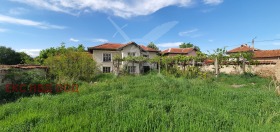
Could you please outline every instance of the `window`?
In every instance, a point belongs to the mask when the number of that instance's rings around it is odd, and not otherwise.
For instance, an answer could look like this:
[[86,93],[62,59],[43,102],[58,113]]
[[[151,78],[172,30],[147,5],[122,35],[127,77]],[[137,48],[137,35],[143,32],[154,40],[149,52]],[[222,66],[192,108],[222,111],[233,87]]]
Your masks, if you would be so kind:
[[103,73],[110,73],[111,69],[111,67],[103,67]]
[[134,52],[128,52],[128,56],[135,56],[137,54]]
[[110,62],[111,60],[111,54],[109,53],[103,53],[103,62]]
[[128,66],[127,68],[129,73],[135,73],[136,69],[136,66]]
[[143,55],[143,57],[149,58],[149,55]]

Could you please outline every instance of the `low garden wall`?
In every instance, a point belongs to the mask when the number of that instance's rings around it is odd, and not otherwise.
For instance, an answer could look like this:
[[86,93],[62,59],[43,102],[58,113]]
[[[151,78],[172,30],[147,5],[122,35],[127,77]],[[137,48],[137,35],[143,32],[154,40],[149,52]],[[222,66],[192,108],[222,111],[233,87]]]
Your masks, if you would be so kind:
[[[255,74],[259,75],[263,77],[275,77],[276,75],[276,71],[278,70],[278,74],[277,75],[280,76],[280,70],[279,72],[280,66],[279,61],[278,66],[277,68],[277,66],[273,64],[269,65],[246,65],[245,68],[246,72],[254,73]],[[222,68],[220,70],[221,73],[232,74],[239,74],[243,73],[242,68],[238,65],[222,65]],[[205,65],[200,68],[204,71],[208,71],[213,72],[215,71],[215,69],[214,65]]]

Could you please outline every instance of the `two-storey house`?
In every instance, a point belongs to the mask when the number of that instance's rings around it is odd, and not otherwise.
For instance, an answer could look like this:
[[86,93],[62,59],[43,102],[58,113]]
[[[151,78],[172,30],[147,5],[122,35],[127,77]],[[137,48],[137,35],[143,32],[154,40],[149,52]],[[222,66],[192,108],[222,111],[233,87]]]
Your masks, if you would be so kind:
[[[129,56],[141,56],[149,58],[152,58],[158,55],[160,51],[150,48],[147,47],[143,45],[139,45],[134,42],[130,42],[126,44],[112,43],[107,43],[99,45],[92,47],[88,47],[88,51],[91,53],[93,58],[97,63],[100,68],[100,70],[104,73],[116,72],[117,70],[116,66],[114,64],[113,58],[117,56],[122,57],[120,58],[125,58]],[[146,71],[150,69],[154,69],[157,68],[157,65],[152,63],[146,62],[143,63],[122,61],[120,64],[121,69],[125,68],[127,69],[129,73],[133,73],[138,74]]]

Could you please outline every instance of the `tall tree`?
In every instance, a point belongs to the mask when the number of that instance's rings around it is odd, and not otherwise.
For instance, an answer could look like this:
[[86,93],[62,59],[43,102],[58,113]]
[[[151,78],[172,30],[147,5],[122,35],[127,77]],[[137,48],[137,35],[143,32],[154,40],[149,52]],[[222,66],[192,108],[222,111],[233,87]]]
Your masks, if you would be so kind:
[[97,67],[96,63],[93,59],[92,61],[91,55],[85,52],[83,52],[69,51],[64,54],[52,56],[47,58],[44,62],[44,64],[50,68],[50,75],[55,78],[58,82],[64,83],[68,81],[72,83],[76,81],[77,80],[87,81],[91,81],[92,79],[99,71]]
[[159,48],[152,42],[150,42],[147,46],[147,47],[157,50],[159,50]]
[[13,49],[5,47],[6,46],[0,46],[0,64],[11,65],[20,64],[21,62],[21,58],[20,54],[13,50]]
[[198,50],[196,51],[200,51],[200,48],[197,46],[189,42],[190,43],[181,43],[183,44],[179,45],[179,48],[194,48]]
[[119,76],[120,71],[120,67],[121,63],[123,60],[121,56],[120,55],[116,55],[115,57],[114,55],[113,62],[114,66],[118,69],[117,70],[115,74],[118,76]]
[[215,60],[215,73],[217,78],[219,74],[220,73],[220,69],[223,67],[220,65],[227,61],[229,57],[226,55],[226,49],[224,48],[216,48],[218,49],[214,50],[214,54],[213,52],[210,56],[210,58]]
[[180,45],[178,46],[181,48],[190,48],[195,46],[189,42],[190,43],[183,43]]
[[47,49],[42,50],[39,55],[39,56],[34,59],[40,64],[43,64],[45,60],[49,57],[55,56],[57,55],[61,55],[71,51],[73,52],[74,51],[81,52],[85,52],[85,46],[84,48],[83,44],[78,45],[78,47],[70,47],[66,48],[65,43],[62,42],[61,44],[62,45],[56,48],[52,47]]
[[21,62],[19,63],[24,64],[34,64],[34,59],[30,56],[24,52],[19,52],[21,60]]

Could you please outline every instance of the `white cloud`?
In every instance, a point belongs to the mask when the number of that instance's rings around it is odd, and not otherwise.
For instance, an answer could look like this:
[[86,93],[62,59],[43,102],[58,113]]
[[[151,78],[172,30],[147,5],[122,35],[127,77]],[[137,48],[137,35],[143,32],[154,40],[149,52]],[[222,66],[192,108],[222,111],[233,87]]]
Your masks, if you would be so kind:
[[102,42],[103,43],[108,42],[108,40],[99,38],[100,39],[92,39],[92,42]]
[[79,40],[78,39],[70,38],[69,41],[75,42],[79,42]]
[[203,0],[204,4],[215,5],[221,4],[223,1],[224,0]]
[[190,29],[192,30],[182,31],[184,32],[179,32],[179,36],[191,36],[191,34],[198,31],[198,29]]
[[207,41],[212,42],[215,41],[211,39]]
[[44,29],[62,29],[67,28],[63,26],[53,25],[43,22],[38,22],[26,19],[21,19],[13,17],[2,15],[0,13],[0,23],[7,23],[21,25],[30,26],[39,28]]
[[164,48],[171,48],[169,47],[175,48],[180,46],[178,45],[180,45],[184,42],[170,42],[166,43],[162,43],[156,45],[159,47]]
[[41,50],[42,49],[20,49],[19,52],[24,52],[32,57],[36,57],[40,55],[39,54]]
[[76,15],[74,14],[78,14],[81,12],[89,12],[85,10],[89,10],[107,13],[112,13],[116,16],[126,18],[134,16],[147,15],[151,14],[161,9],[162,8],[169,6],[177,6],[184,7],[192,5],[194,0],[134,0],[136,1],[130,0],[77,0],[10,0],[13,1],[18,2],[30,5],[39,8],[41,8],[58,12],[61,12]]
[[14,15],[19,15],[24,14],[28,12],[28,10],[24,8],[19,7],[17,8],[13,8],[9,10],[9,14]]
[[7,32],[9,30],[2,28],[0,28],[0,32]]

